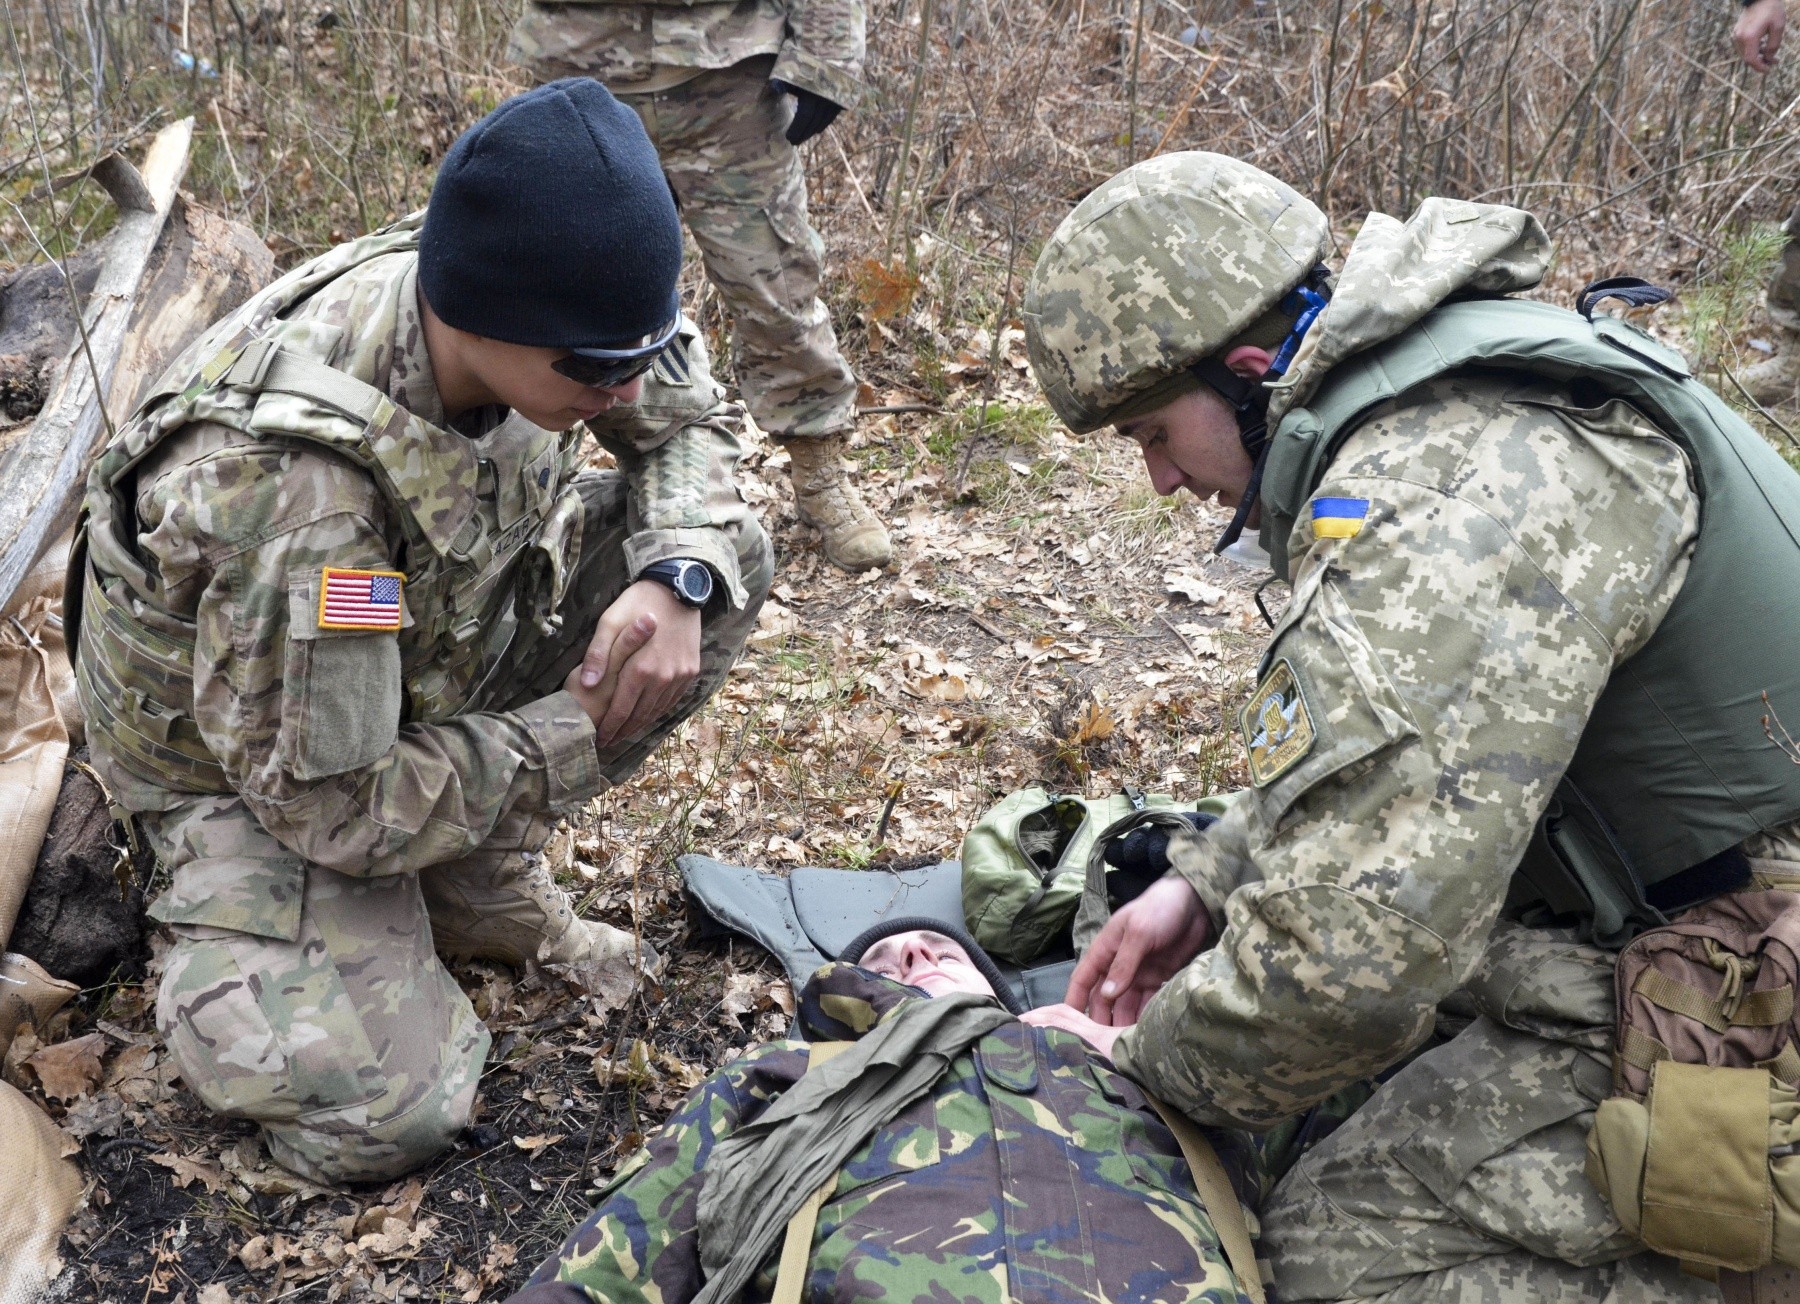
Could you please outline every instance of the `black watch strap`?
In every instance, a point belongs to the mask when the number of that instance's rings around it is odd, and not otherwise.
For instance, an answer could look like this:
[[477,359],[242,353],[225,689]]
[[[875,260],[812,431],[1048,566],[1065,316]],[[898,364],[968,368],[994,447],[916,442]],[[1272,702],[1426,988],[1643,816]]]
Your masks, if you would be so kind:
[[648,564],[640,574],[640,578],[651,579],[667,586],[681,603],[692,608],[702,608],[709,602],[716,587],[715,577],[706,563],[684,558],[671,558]]

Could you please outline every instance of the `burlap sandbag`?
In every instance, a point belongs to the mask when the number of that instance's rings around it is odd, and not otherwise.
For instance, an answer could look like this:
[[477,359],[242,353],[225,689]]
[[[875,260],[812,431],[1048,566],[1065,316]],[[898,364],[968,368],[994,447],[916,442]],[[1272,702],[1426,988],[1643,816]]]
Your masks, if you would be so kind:
[[69,546],[66,539],[51,550],[26,577],[8,611],[0,617],[0,951],[11,934],[56,803],[71,742],[81,737],[81,719],[62,627],[62,593]]
[[18,1090],[0,1081],[0,1304],[33,1304],[60,1268],[57,1249],[61,1233],[78,1207],[84,1187],[80,1172],[65,1156],[79,1148]]

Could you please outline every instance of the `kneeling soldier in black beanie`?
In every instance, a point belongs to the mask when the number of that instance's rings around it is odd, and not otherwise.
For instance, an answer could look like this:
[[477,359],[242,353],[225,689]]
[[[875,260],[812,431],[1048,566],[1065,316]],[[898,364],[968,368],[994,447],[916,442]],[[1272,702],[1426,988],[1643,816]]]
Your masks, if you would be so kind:
[[[624,992],[657,958],[625,932],[579,918],[538,854],[558,815],[629,777],[648,753],[720,685],[751,627],[772,575],[769,543],[735,488],[739,419],[710,377],[699,337],[677,309],[682,238],[671,193],[639,120],[593,81],[572,79],[508,100],[458,140],[443,161],[427,212],[299,266],[204,334],[105,450],[89,481],[77,669],[96,765],[171,878],[150,912],[175,935],[158,996],[158,1024],[187,1084],[216,1111],[258,1122],[276,1159],[315,1181],[387,1179],[451,1144],[468,1117],[490,1038],[438,955],[541,963],[586,986]],[[618,471],[585,471],[587,432],[615,458]]]

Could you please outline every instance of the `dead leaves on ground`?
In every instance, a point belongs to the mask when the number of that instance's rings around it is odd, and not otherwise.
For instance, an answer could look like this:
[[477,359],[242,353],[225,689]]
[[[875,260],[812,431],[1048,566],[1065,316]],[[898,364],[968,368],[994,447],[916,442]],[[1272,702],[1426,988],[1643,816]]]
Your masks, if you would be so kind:
[[68,1102],[88,1093],[99,1084],[102,1073],[102,1053],[106,1045],[106,1037],[98,1032],[39,1048],[22,1062],[36,1078],[45,1096],[50,1100]]
[[[389,1187],[377,1202],[357,1213],[319,1222],[298,1233],[278,1232],[254,1236],[237,1251],[238,1261],[255,1276],[268,1278],[271,1294],[279,1294],[328,1276],[332,1282],[325,1298],[335,1300],[357,1285],[371,1297],[392,1301],[421,1294],[405,1266],[417,1258],[449,1248],[440,1244],[441,1219],[418,1213],[425,1194],[423,1182],[416,1178]],[[466,1302],[480,1298],[480,1291],[498,1280],[491,1269],[498,1263],[509,1265],[516,1259],[516,1247],[494,1243],[483,1270],[458,1269],[453,1287]]]
[[175,1186],[185,1189],[197,1183],[209,1194],[215,1194],[224,1189],[226,1184],[226,1174],[218,1163],[193,1155],[179,1155],[165,1152],[150,1155],[148,1160],[171,1170]]

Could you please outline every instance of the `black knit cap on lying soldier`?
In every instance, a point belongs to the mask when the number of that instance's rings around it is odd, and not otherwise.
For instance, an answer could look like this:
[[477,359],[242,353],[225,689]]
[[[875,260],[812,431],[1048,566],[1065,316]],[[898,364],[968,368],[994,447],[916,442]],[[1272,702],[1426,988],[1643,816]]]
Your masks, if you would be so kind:
[[851,964],[858,964],[865,953],[878,942],[900,933],[916,931],[929,931],[951,939],[964,949],[974,967],[989,983],[1002,1005],[1013,1015],[1022,1015],[1026,1009],[989,955],[964,929],[932,917],[920,916],[905,916],[882,921],[859,934],[844,947],[837,958]]
[[591,78],[571,78],[549,83],[504,102],[454,142],[438,171],[420,238],[419,279],[424,298],[440,319],[461,331],[515,344],[557,348],[627,348],[663,331],[677,317],[682,238],[675,202],[654,150],[638,117]]

